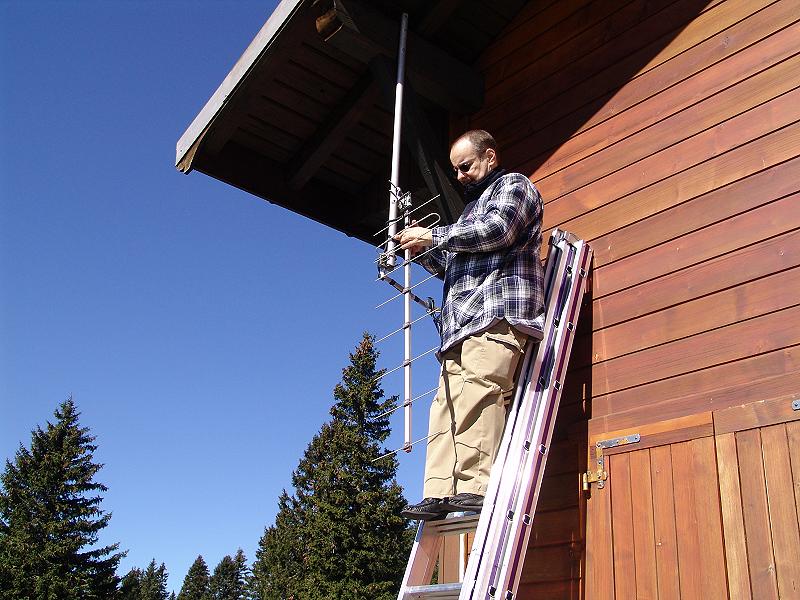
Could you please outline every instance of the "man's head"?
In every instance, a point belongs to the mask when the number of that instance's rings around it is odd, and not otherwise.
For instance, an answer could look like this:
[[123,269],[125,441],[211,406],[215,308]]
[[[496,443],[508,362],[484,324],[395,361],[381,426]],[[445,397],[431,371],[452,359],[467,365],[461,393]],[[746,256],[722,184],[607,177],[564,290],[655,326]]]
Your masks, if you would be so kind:
[[483,130],[472,130],[463,134],[452,144],[450,152],[450,160],[459,182],[463,184],[475,183],[481,180],[499,164],[499,160],[496,143],[491,134]]

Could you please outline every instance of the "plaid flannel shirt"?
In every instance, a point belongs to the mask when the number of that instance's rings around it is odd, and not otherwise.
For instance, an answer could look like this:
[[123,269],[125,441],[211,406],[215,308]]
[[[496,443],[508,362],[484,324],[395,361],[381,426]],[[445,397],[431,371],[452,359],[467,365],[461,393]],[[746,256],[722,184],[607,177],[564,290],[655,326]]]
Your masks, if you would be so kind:
[[543,316],[543,269],[540,258],[543,203],[539,192],[527,177],[518,173],[507,173],[486,189],[468,213],[462,214],[455,224],[432,228],[433,249],[417,260],[426,269],[444,280],[442,308],[438,323],[442,341],[441,354],[465,339],[486,329],[502,318],[516,328],[538,339],[542,338]]

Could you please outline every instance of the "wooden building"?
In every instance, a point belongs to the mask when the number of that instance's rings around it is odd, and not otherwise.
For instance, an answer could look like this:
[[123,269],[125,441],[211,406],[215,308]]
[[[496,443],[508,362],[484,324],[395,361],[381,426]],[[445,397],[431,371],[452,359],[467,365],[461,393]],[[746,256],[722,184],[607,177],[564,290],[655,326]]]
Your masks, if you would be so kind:
[[[442,192],[441,211],[451,220],[463,206],[449,178],[448,138],[468,128],[486,128],[498,138],[505,167],[530,175],[545,199],[545,227],[562,227],[590,242],[594,252],[591,291],[581,318],[526,563],[519,598],[733,598],[800,598],[800,103],[800,0],[441,0],[318,1],[284,0],[178,144],[177,165],[184,171],[196,169],[365,240],[384,222],[391,135],[392,61],[401,11],[410,12],[409,79],[414,91],[408,102],[404,182],[415,189]],[[613,441],[632,432],[641,435],[637,443],[618,445]],[[580,482],[587,471],[594,481],[585,493]]]

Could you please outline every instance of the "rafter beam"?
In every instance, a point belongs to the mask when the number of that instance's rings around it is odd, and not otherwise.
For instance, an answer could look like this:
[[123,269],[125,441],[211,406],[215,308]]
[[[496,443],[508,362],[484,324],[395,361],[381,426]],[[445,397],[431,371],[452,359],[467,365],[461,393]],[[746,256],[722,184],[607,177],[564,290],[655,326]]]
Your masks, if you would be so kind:
[[[467,114],[475,112],[482,106],[484,89],[483,77],[477,70],[459,61],[439,48],[413,32],[409,32],[406,66],[409,81],[420,94],[449,111],[459,114]],[[328,43],[358,60],[367,63],[380,54],[391,58],[396,55],[399,25],[376,10],[355,0],[334,0],[332,8],[317,20],[317,31]]]
[[440,1],[430,3],[430,7],[427,13],[421,21],[417,29],[420,34],[427,37],[434,35],[452,15],[461,3],[461,0],[438,0]]
[[348,93],[338,106],[334,108],[327,120],[306,143],[303,148],[293,160],[288,170],[287,180],[291,189],[300,190],[319,168],[344,140],[349,132],[358,122],[366,110],[372,106],[378,96],[378,89],[370,72],[366,72]]

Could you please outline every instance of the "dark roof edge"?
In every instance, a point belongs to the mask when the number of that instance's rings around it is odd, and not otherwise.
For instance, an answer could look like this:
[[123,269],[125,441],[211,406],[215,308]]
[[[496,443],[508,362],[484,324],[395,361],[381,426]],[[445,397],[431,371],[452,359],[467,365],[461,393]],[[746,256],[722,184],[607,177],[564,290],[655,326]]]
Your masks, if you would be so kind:
[[249,45],[220,85],[191,123],[176,144],[176,167],[184,173],[191,172],[193,157],[203,137],[236,89],[277,38],[282,30],[306,0],[282,0],[264,25]]

